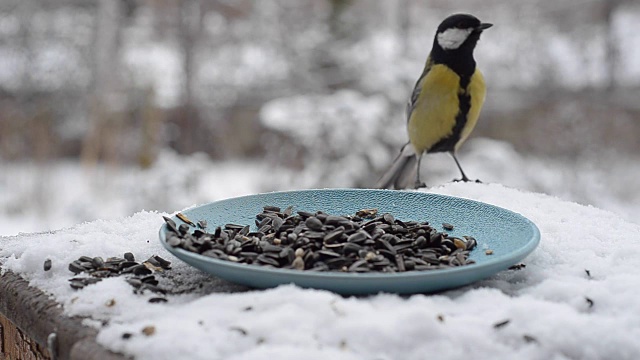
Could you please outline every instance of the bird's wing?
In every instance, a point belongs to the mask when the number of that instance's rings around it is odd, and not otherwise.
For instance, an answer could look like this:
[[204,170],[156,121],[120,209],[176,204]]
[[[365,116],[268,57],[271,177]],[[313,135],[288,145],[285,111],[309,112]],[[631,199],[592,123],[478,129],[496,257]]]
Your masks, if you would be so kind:
[[432,66],[431,56],[429,55],[427,59],[425,67],[422,74],[418,79],[415,85],[410,98],[407,104],[406,110],[406,114],[407,122],[408,123],[412,113],[414,111],[422,89],[422,84],[426,76],[429,72]]

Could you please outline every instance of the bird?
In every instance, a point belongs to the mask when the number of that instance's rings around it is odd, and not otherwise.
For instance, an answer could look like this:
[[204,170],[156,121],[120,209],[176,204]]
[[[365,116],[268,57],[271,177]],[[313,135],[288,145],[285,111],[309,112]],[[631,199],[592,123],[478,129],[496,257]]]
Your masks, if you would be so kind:
[[494,25],[490,23],[484,23],[471,14],[454,14],[443,20],[438,27],[423,71],[416,83],[410,96],[406,109],[407,130],[409,141],[405,144],[387,172],[378,180],[376,187],[402,189],[410,187],[413,179],[415,188],[426,187],[420,178],[420,164],[424,153],[448,152],[453,158],[462,177],[453,181],[471,181],[464,172],[456,156],[456,152],[468,137],[476,125],[486,94],[486,87],[483,75],[477,68],[473,53],[483,31]]

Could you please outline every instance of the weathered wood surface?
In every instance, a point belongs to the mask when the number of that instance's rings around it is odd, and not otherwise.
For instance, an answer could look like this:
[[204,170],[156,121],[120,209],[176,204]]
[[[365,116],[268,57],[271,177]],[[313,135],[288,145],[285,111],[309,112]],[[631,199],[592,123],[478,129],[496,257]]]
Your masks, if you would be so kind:
[[47,350],[19,329],[10,321],[2,315],[0,315],[0,359],[13,359],[36,360],[49,360],[51,359]]
[[40,290],[29,286],[27,281],[8,270],[4,275],[0,275],[0,340],[0,359],[51,359],[50,355],[47,350],[47,338],[54,332],[57,336],[57,359],[80,360],[124,360],[124,356],[110,352],[95,342],[97,330],[81,325],[81,318],[71,318],[63,315],[61,307]]

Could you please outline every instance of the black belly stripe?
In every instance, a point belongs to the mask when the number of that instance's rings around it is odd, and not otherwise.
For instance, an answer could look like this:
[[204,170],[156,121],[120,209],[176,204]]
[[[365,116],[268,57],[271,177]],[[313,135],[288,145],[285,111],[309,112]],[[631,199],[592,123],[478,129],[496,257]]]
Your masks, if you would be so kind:
[[459,106],[459,111],[455,119],[455,123],[451,135],[439,141],[426,151],[429,153],[440,152],[450,152],[454,150],[456,145],[460,140],[462,131],[467,122],[468,114],[471,107],[471,96],[469,93],[468,88],[472,75],[460,77],[460,88],[465,90],[458,94]]

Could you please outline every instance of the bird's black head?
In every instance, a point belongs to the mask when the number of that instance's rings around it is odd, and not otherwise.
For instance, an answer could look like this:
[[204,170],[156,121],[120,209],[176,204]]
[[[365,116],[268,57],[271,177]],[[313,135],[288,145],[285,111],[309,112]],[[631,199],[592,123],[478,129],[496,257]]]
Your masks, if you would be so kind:
[[434,42],[434,48],[438,47],[445,51],[468,51],[472,52],[483,31],[493,25],[491,24],[482,22],[474,16],[467,14],[455,14],[446,18],[438,27]]

